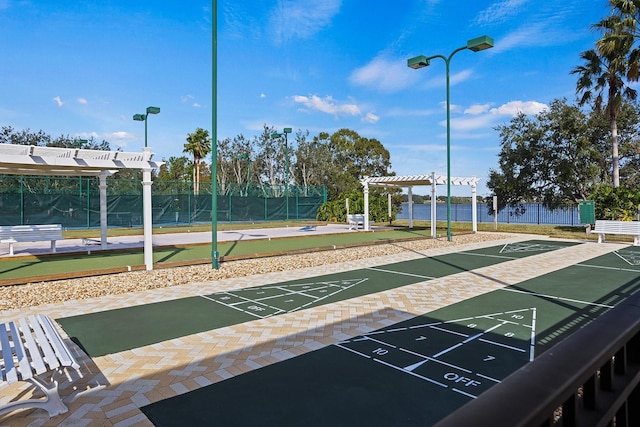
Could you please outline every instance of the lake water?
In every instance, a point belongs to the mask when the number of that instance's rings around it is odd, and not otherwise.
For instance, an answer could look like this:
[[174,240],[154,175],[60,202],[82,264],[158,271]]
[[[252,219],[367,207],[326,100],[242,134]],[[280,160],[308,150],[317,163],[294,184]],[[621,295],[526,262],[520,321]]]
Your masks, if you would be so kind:
[[[581,225],[579,218],[579,211],[577,206],[564,209],[549,210],[541,204],[535,203],[527,203],[518,208],[506,208],[498,214],[498,223],[534,224],[559,225]],[[451,204],[451,222],[472,222],[472,204]],[[431,204],[413,204],[413,220],[431,220]],[[483,203],[477,203],[477,222],[482,223],[494,223],[493,215],[488,213],[488,205]],[[446,203],[437,203],[436,208],[436,216],[438,221],[447,221],[447,208]],[[408,203],[403,203],[396,219],[408,220]]]

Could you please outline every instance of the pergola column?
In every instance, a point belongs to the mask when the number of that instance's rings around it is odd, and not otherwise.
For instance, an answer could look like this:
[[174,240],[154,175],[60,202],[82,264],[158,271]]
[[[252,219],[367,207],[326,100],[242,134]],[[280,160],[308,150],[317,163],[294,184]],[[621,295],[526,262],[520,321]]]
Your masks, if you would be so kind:
[[471,183],[472,199],[472,230],[475,234],[477,231],[477,211],[476,190],[476,186],[477,188],[475,177],[473,177],[474,179],[472,185]]
[[408,207],[409,221],[408,225],[410,229],[413,228],[413,207],[412,192],[412,188],[410,185],[408,188]]
[[437,211],[436,206],[437,202],[436,187],[436,177],[435,172],[432,172],[431,177],[431,237],[435,239],[437,236],[436,232]]
[[364,201],[364,230],[369,231],[369,187],[367,182],[363,183]]
[[109,174],[110,173],[106,171],[102,171],[99,176],[99,189],[100,211],[100,223],[101,237],[100,242],[102,250],[107,248],[107,230],[108,226],[107,207],[107,183],[106,179]]
[[142,184],[143,186],[143,223],[144,245],[144,259],[146,270],[153,270],[153,257],[152,234],[152,209],[151,188],[152,184],[151,175],[152,168],[142,168],[143,176]]

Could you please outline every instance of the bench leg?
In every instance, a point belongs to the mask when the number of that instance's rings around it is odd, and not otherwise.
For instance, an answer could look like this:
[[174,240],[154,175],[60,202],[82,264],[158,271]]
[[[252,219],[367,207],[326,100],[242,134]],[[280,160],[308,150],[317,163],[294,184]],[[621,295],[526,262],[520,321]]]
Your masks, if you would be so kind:
[[45,395],[45,399],[30,399],[8,403],[8,404],[0,406],[0,415],[20,409],[35,408],[43,409],[47,411],[51,417],[67,412],[68,409],[60,397],[58,391],[58,382],[52,379],[51,385],[35,378],[27,380],[38,387]]
[[14,252],[13,243],[9,243],[9,255],[12,256],[14,255]]
[[51,250],[54,254],[56,251],[56,242],[55,240],[51,240]]
[[634,235],[634,246],[640,246],[640,236],[636,235],[635,237]]
[[599,234],[598,235],[598,243],[603,243],[605,240],[605,235],[601,233]]

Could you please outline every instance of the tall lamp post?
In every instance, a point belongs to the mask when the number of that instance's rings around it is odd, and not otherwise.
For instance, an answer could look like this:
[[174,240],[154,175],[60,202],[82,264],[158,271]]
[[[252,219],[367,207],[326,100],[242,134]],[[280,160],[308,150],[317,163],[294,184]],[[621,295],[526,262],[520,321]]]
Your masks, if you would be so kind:
[[288,127],[283,129],[283,133],[272,133],[271,136],[273,138],[281,138],[284,134],[285,140],[285,186],[286,208],[286,220],[289,221],[289,191],[288,184],[289,180],[288,176],[289,172],[289,165],[288,144],[288,140],[287,135],[292,132],[292,128]]
[[[452,241],[451,224],[451,175],[450,152],[450,135],[451,131],[450,114],[450,62],[452,58],[457,52],[468,49],[472,51],[476,52],[488,49],[494,47],[494,40],[490,37],[485,35],[474,39],[468,40],[466,45],[455,49],[447,58],[443,55],[436,55],[428,57],[422,55],[408,59],[407,63],[408,67],[415,69],[423,68],[430,65],[430,60],[437,58],[441,58],[445,61],[446,69],[446,117],[447,139],[447,237],[448,241]],[[431,203],[436,203],[433,199]]]
[[134,114],[133,119],[133,120],[138,121],[144,121],[145,123],[145,145],[143,146],[147,147],[147,127],[148,115],[151,114],[156,114],[160,113],[160,108],[158,107],[148,106],[145,114]]

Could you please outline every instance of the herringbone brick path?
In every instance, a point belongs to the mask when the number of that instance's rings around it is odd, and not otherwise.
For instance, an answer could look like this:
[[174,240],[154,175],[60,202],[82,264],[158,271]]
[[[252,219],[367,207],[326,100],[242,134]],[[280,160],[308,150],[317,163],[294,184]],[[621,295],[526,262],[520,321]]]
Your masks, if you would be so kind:
[[[115,354],[90,359],[73,345],[82,363],[82,378],[60,381],[61,394],[69,408],[69,412],[50,419],[44,410],[23,410],[0,417],[0,426],[64,425],[95,426],[148,426],[152,425],[138,408],[147,404],[183,393],[371,331],[381,328],[484,293],[539,276],[618,249],[619,245],[587,243],[506,262],[474,270],[326,305],[213,330]],[[208,283],[195,283],[190,285],[58,304],[2,313],[0,320],[16,318],[26,314],[43,313],[56,318],[227,290],[305,278],[440,254],[527,240],[532,236],[515,235],[507,240],[448,246],[422,254],[408,251],[395,255],[325,266]],[[18,395],[14,389],[0,394],[0,401],[6,401]]]

